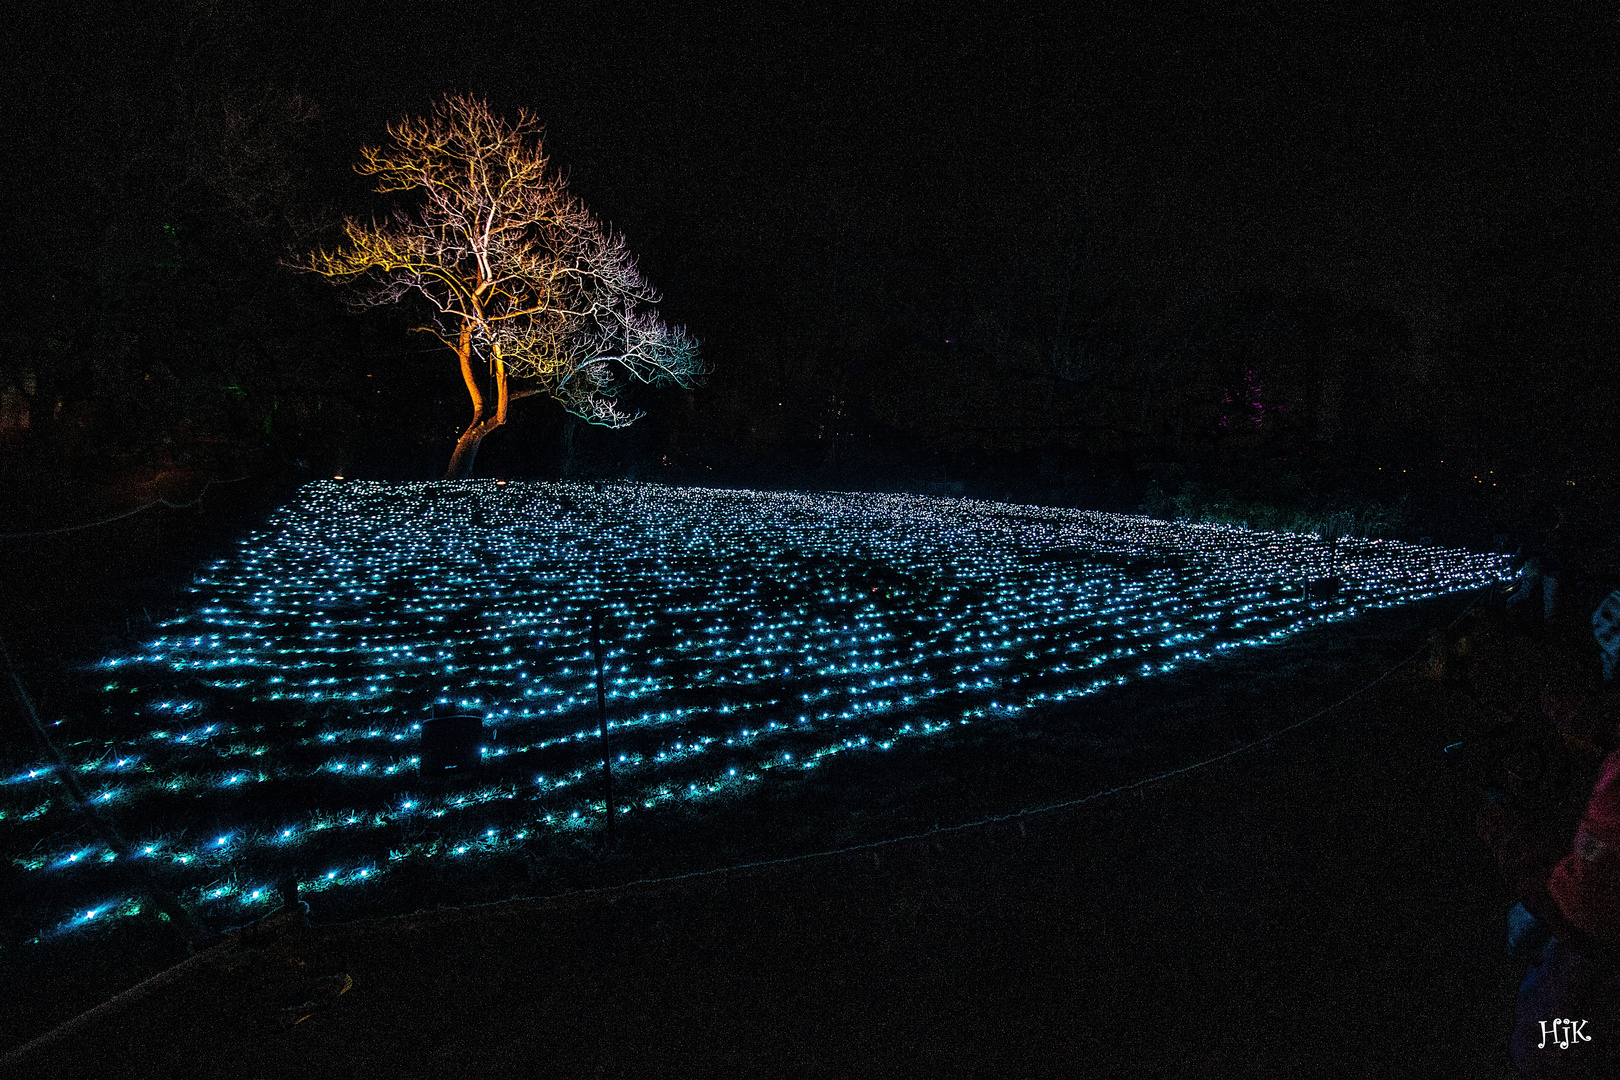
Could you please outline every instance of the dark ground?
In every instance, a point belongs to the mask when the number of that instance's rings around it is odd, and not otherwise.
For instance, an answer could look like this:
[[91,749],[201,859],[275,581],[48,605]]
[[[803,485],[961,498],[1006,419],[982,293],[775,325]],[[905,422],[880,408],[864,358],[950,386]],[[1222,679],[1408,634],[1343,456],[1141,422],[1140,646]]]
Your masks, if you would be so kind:
[[[1336,712],[1247,753],[1141,790],[1058,812],[853,854],[585,897],[442,911],[373,922],[319,926],[262,949],[207,952],[165,988],[106,1014],[10,1068],[18,1076],[466,1075],[492,1072],[554,1075],[743,1074],[1209,1075],[1511,1077],[1504,1049],[1514,988],[1524,967],[1503,957],[1505,894],[1471,824],[1478,796],[1445,765],[1438,749],[1459,735],[1455,705],[1412,667]],[[144,525],[146,542],[86,536],[5,575],[13,641],[38,673],[95,649],[87,629],[151,602],[277,497],[262,487],[187,525],[177,516]],[[1256,731],[1283,727],[1373,677],[1462,607],[1456,599],[1341,635],[1325,669],[1293,668],[1266,684],[1253,676],[1282,657],[1267,649],[1202,693],[1152,702],[1196,730],[1207,709],[1247,708]],[[172,941],[157,935],[56,970],[12,971],[6,1050],[184,956]],[[1047,800],[995,806],[961,784],[943,786],[919,816],[950,823]],[[354,984],[332,1007],[291,1028],[283,1008],[319,995],[321,976],[344,973]],[[1131,779],[1157,770],[1129,754],[1117,773]]]

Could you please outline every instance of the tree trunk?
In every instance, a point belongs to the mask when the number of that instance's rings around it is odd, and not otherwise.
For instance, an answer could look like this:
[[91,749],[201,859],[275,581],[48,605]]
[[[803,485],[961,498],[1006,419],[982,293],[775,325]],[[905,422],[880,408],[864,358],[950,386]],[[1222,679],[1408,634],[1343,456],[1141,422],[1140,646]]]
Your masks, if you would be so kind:
[[482,420],[474,420],[460,436],[444,476],[445,480],[465,480],[470,474],[482,439],[488,432]]
[[[473,461],[478,455],[478,445],[484,441],[484,437],[506,422],[506,409],[513,399],[506,378],[506,363],[497,347],[491,363],[491,374],[495,381],[495,412],[484,416],[484,396],[478,390],[478,380],[473,377],[471,359],[472,351],[468,344],[468,334],[463,330],[460,347],[456,351],[461,355],[461,378],[467,382],[467,392],[473,400],[473,419],[456,443],[455,452],[450,455],[450,464],[444,471],[445,480],[465,480],[472,473]],[[521,393],[518,397],[529,397],[528,393]]]

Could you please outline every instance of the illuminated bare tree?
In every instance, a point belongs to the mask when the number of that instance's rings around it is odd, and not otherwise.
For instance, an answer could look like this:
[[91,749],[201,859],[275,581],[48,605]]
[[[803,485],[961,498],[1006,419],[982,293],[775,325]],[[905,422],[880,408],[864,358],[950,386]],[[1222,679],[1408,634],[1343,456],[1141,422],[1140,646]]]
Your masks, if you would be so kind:
[[493,114],[483,100],[448,95],[427,119],[408,118],[390,126],[391,146],[363,148],[357,172],[377,178],[376,192],[417,194],[415,206],[397,208],[389,222],[366,224],[346,219],[347,243],[335,251],[317,250],[296,266],[336,281],[359,283],[358,305],[395,303],[414,293],[432,304],[433,321],[416,329],[434,335],[455,353],[472,405],[473,417],[460,436],[445,475],[452,480],[469,475],[481,440],[506,422],[512,401],[543,393],[589,423],[619,429],[642,415],[624,410],[619,396],[630,382],[694,386],[706,373],[695,341],[683,328],[667,326],[651,309],[661,298],[641,274],[623,238],[604,227],[572,196],[544,153],[539,121],[522,111],[514,125]]

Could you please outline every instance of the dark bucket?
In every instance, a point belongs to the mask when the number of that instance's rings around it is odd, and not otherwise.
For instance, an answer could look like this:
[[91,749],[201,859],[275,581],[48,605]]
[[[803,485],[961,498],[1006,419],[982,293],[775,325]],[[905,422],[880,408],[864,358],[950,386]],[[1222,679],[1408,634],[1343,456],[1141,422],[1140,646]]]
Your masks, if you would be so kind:
[[476,716],[462,715],[430,719],[422,722],[422,738],[420,772],[424,777],[475,770],[481,763],[480,745],[485,741],[482,719]]

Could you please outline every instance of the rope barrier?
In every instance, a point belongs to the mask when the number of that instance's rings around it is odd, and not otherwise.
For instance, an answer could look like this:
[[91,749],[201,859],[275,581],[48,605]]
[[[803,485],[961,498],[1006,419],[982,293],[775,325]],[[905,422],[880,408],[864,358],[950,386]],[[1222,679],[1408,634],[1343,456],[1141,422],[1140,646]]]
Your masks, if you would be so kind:
[[0,540],[21,539],[56,535],[100,526],[127,518],[159,505],[174,509],[181,509],[199,504],[209,487],[219,484],[235,483],[249,478],[249,474],[228,480],[211,480],[206,482],[196,498],[188,502],[175,503],[165,499],[157,499],[122,513],[97,521],[54,529],[31,532],[9,533],[0,533]]

